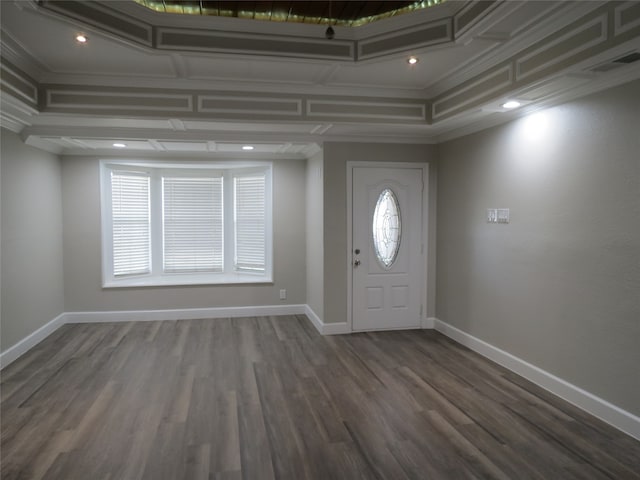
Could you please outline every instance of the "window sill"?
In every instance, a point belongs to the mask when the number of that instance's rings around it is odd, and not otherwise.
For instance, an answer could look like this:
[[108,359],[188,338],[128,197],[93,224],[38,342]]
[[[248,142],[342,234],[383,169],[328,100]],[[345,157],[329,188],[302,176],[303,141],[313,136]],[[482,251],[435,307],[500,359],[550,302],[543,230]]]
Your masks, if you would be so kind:
[[166,275],[159,277],[130,277],[115,280],[111,279],[103,281],[103,288],[120,288],[143,287],[170,286],[203,286],[226,285],[267,284],[273,284],[273,280],[271,276],[246,273],[244,274],[184,275],[177,274],[173,275]]

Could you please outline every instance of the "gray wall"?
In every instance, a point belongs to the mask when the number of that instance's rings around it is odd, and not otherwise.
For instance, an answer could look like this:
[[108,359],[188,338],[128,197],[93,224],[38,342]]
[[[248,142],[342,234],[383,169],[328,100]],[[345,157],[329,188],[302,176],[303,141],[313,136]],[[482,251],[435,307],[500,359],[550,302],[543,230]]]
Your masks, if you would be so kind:
[[[640,414],[640,172],[640,82],[636,82],[525,117],[509,124],[443,144],[439,148],[437,288],[437,318],[542,368],[636,415]],[[511,224],[486,224],[485,210],[494,207],[510,207]]]
[[306,235],[307,249],[306,256],[307,278],[307,304],[322,321],[324,314],[324,269],[323,258],[324,254],[323,235],[324,226],[323,221],[323,153],[321,152],[307,160],[306,195]]
[[6,350],[64,312],[61,181],[61,169],[59,157],[25,145],[17,135],[2,128],[0,141],[1,147],[1,243],[2,247],[0,275],[2,279],[1,286],[1,351]]
[[[347,204],[346,167],[347,161],[388,162],[434,162],[437,147],[430,145],[379,144],[347,143],[328,143],[324,144],[324,298],[324,323],[347,322],[347,214],[346,210]],[[429,242],[427,282],[427,316],[432,316],[435,312],[435,241]],[[435,232],[435,209],[436,205],[435,190],[435,170],[430,163],[429,174],[429,210],[428,214],[429,232]]]
[[[273,179],[274,201],[274,285],[198,286],[127,288],[115,288],[105,289],[101,288],[101,261],[99,159],[94,157],[63,156],[62,166],[64,245],[65,258],[64,271],[65,293],[65,310],[69,312],[193,308],[295,304],[306,304],[305,192],[306,162],[298,160],[279,160],[274,162]],[[279,300],[279,289],[287,289],[287,300]]]

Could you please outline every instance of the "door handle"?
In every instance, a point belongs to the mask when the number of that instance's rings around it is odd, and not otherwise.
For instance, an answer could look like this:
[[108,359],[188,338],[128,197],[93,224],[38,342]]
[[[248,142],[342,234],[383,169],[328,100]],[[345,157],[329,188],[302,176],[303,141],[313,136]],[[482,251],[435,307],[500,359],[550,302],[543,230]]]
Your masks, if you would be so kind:
[[357,258],[354,262],[354,268],[357,268],[361,263],[362,262],[358,259]]

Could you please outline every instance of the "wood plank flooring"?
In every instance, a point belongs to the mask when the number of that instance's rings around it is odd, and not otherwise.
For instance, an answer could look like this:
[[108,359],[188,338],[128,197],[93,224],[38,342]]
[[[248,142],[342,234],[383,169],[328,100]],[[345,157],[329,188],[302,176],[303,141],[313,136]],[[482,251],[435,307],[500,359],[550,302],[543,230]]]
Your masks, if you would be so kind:
[[434,331],[387,332],[321,337],[304,316],[66,325],[1,372],[1,479],[94,480],[383,479],[640,479],[640,443]]

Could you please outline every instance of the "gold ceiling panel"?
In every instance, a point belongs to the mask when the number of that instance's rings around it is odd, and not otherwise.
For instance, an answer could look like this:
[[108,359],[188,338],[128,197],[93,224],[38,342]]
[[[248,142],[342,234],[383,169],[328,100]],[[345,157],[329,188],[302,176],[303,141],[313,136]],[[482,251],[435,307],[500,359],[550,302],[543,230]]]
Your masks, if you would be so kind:
[[155,11],[166,13],[212,16],[218,16],[270,21],[315,24],[326,24],[355,27],[386,18],[430,7],[444,2],[446,0],[372,1],[215,1],[196,0],[192,1],[176,0],[133,0],[137,3]]

